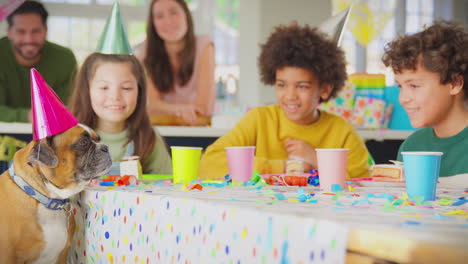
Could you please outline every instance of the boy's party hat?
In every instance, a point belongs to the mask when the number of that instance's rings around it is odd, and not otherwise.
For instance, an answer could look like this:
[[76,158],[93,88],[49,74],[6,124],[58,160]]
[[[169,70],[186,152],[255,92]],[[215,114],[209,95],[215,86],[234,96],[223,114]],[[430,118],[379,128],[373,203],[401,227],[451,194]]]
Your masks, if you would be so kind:
[[122,20],[122,19],[118,2],[116,1],[113,6],[105,27],[100,39],[97,50],[96,51],[100,53],[107,54],[125,54],[132,55],[132,50],[129,43]]
[[48,85],[39,73],[33,67],[30,71],[31,93],[31,100],[33,123],[33,140],[39,140],[49,136],[55,135],[67,130],[77,125],[78,123],[77,119],[70,113],[56,94]]
[[340,46],[344,30],[346,26],[350,12],[351,12],[351,6],[350,6],[339,13],[329,18],[320,24],[318,27],[321,31],[328,34],[337,45],[338,46]]

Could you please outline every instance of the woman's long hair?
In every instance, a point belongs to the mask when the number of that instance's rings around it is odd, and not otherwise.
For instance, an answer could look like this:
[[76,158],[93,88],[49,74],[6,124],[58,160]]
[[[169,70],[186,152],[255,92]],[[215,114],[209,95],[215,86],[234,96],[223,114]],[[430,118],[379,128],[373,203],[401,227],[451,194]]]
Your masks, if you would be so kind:
[[[175,82],[173,70],[170,65],[169,57],[164,44],[164,40],[159,36],[154,25],[153,6],[157,0],[152,0],[150,7],[147,25],[146,52],[146,56],[144,60],[144,65],[151,79],[159,91],[163,93],[173,91]],[[191,78],[193,71],[195,58],[196,44],[192,17],[187,5],[184,0],[175,0],[182,8],[186,16],[187,26],[187,32],[183,39],[185,45],[178,55],[178,58],[181,63],[180,66],[180,70],[177,74],[179,85],[185,85]]]
[[[98,66],[104,63],[125,63],[130,66],[138,85],[138,93],[136,107],[134,111],[126,121],[126,127],[128,131],[129,138],[125,145],[126,146],[130,141],[134,141],[134,154],[140,156],[144,169],[149,157],[152,153],[156,142],[155,132],[152,127],[146,109],[146,103],[147,91],[146,80],[143,67],[133,55],[112,55],[97,53],[93,53],[87,57],[82,66],[77,77],[70,103],[70,110],[80,122],[94,129],[97,125],[98,117],[92,107],[90,93],[90,82],[94,76]],[[162,142],[157,144],[163,144]]]

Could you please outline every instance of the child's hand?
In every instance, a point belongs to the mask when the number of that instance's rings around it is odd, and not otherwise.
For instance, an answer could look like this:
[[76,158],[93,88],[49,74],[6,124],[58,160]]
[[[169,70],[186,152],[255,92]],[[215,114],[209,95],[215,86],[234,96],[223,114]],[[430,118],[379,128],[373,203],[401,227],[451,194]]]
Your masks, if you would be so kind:
[[317,167],[317,158],[315,149],[307,143],[305,141],[288,138],[287,137],[285,144],[285,149],[289,156],[294,156],[302,158],[304,161],[304,167],[305,171],[309,171],[311,169],[316,169]]
[[197,121],[198,121],[197,115],[201,115],[203,114],[200,108],[197,106],[190,104],[177,104],[175,110],[175,115],[182,118],[187,124],[192,125],[198,125]]

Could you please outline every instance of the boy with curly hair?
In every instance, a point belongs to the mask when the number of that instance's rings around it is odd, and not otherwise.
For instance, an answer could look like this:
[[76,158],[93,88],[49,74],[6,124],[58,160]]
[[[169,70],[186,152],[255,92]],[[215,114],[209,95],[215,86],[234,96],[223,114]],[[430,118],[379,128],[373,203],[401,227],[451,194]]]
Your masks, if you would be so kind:
[[441,177],[468,173],[468,156],[465,152],[468,148],[468,109],[467,105],[468,79],[468,34],[462,27],[452,22],[440,21],[420,32],[412,35],[400,37],[387,45],[382,60],[385,65],[392,67],[395,74],[395,79],[400,88],[399,101],[407,112],[413,127],[422,129],[415,132],[404,141],[399,150],[398,159],[402,160],[401,151],[440,151],[444,153],[442,157],[440,172]]
[[317,106],[335,96],[344,85],[347,78],[343,51],[331,40],[324,34],[312,27],[293,24],[278,26],[265,43],[261,47],[261,53],[258,60],[262,80],[265,84],[274,85],[278,104],[255,108],[245,115],[232,130],[208,147],[201,160],[199,175],[205,179],[212,179],[222,177],[228,173],[227,161],[225,147],[232,146],[256,146],[256,152],[254,160],[254,168],[262,174],[275,173],[285,173],[285,161],[290,157],[300,158],[305,160],[305,171],[317,168],[316,148],[349,148],[347,172],[347,178],[360,177],[368,177],[368,152],[362,140],[350,124],[338,116],[319,110]]

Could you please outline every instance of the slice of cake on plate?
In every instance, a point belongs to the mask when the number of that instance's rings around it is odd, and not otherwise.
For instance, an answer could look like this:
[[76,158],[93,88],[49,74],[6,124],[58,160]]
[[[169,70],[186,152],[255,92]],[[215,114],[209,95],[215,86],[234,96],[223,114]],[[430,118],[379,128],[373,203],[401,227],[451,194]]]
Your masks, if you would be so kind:
[[372,166],[371,169],[371,177],[372,177],[374,181],[405,181],[403,165],[403,162],[396,161],[390,160],[393,164],[377,164]]

